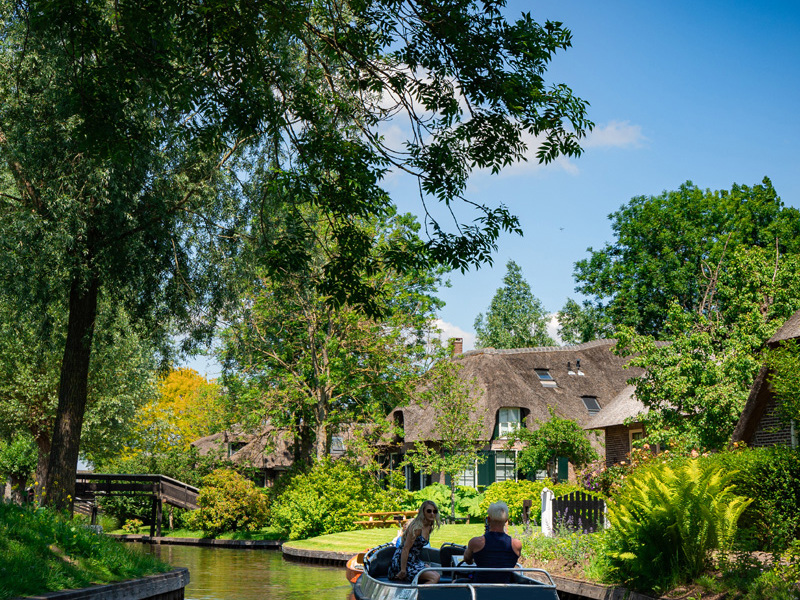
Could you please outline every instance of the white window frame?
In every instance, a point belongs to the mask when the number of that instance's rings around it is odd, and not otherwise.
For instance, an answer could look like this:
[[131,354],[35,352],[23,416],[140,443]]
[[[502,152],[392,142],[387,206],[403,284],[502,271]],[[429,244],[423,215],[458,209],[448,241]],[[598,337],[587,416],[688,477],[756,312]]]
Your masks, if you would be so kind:
[[[495,451],[495,482],[510,480],[517,480],[517,451]],[[511,476],[509,476],[509,463],[511,466]],[[504,460],[500,461],[501,455]],[[497,476],[501,473],[500,477]]]
[[466,469],[460,473],[456,477],[456,484],[460,486],[471,487],[477,489],[477,460],[471,468]]
[[521,409],[518,407],[501,407],[498,412],[498,438],[503,439],[514,433],[516,431],[521,427]]

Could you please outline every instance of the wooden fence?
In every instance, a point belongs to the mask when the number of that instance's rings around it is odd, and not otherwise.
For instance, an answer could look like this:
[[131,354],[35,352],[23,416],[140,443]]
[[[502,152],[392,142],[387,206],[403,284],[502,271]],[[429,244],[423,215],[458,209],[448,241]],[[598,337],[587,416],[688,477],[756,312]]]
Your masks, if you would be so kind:
[[553,525],[557,528],[561,528],[588,533],[601,529],[604,525],[605,504],[603,500],[589,495],[582,491],[577,491],[552,500]]

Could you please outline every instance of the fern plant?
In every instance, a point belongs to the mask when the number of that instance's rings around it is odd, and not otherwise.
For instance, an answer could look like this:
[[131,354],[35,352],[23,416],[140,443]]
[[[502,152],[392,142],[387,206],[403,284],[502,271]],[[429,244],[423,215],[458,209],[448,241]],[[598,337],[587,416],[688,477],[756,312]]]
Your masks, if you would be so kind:
[[608,516],[612,529],[607,536],[605,552],[609,579],[642,590],[660,590],[696,576],[707,567],[711,549],[728,549],[735,533],[739,516],[752,501],[736,494],[732,480],[735,474],[704,465],[697,459],[680,464],[653,464],[631,475],[614,501],[609,503]]

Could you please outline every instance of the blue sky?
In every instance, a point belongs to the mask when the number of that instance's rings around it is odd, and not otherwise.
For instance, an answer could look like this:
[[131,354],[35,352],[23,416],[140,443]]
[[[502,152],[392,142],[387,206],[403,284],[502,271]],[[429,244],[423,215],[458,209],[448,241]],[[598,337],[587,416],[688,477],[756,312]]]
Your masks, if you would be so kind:
[[439,294],[446,304],[440,315],[447,333],[464,335],[466,348],[472,347],[474,318],[486,310],[511,258],[519,264],[533,291],[548,311],[557,311],[574,292],[573,264],[587,255],[587,247],[599,248],[612,239],[608,215],[635,196],[659,194],[689,180],[702,188],[729,189],[733,183],[753,185],[768,175],[785,204],[800,207],[800,4],[789,2],[598,2],[594,0],[563,0],[547,2],[509,2],[508,15],[529,10],[536,21],[560,20],[573,32],[573,47],[557,56],[548,72],[552,82],[564,82],[591,104],[588,115],[596,124],[581,157],[539,168],[533,161],[498,176],[476,175],[470,185],[470,196],[487,202],[504,201],[520,218],[524,236],[503,236],[493,266],[449,277],[453,285]]
[[[559,160],[543,168],[531,160],[496,176],[479,173],[469,183],[468,198],[492,204],[503,201],[520,219],[525,236],[503,235],[493,265],[449,277],[453,286],[439,291],[446,305],[439,315],[446,335],[465,337],[465,350],[473,346],[475,316],[485,311],[504,274],[508,259],[518,262],[533,291],[549,312],[557,311],[574,292],[573,264],[587,255],[587,247],[599,248],[612,239],[608,215],[635,196],[659,194],[689,180],[702,188],[729,189],[733,183],[754,185],[768,175],[786,205],[800,206],[800,4],[793,2],[682,1],[656,2],[639,1],[556,0],[544,2],[511,1],[506,10],[510,18],[528,10],[536,21],[559,20],[573,32],[573,47],[555,57],[547,74],[550,83],[567,83],[577,95],[590,102],[589,117],[597,124],[580,159]],[[419,212],[419,201],[412,186],[389,177],[387,188],[402,209]],[[218,368],[201,360],[191,361],[192,367],[213,377]]]

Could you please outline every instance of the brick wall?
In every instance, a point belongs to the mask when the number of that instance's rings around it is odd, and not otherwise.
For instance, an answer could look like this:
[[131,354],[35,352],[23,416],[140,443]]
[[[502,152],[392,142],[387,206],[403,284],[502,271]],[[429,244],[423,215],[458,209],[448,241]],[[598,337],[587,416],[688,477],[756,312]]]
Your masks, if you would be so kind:
[[782,423],[779,418],[776,409],[776,403],[774,397],[770,397],[756,431],[753,436],[751,445],[755,447],[777,445],[791,445],[791,430],[789,426]]
[[624,425],[617,425],[605,429],[605,445],[606,465],[610,466],[625,460],[630,451],[629,434],[629,427]]

